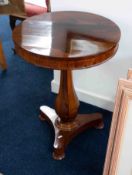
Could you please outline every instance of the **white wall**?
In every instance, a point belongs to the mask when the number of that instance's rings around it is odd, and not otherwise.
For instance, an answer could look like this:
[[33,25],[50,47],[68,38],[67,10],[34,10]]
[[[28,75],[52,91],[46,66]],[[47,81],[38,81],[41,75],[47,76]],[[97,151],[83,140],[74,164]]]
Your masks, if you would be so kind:
[[[128,68],[132,67],[132,0],[51,0],[52,11],[68,10],[83,11],[90,12],[102,15],[112,20],[117,23],[121,30],[122,35],[120,42],[120,46],[116,55],[111,59],[107,62],[99,66],[88,69],[74,71],[74,85],[78,96],[81,101],[92,104],[111,111],[113,110],[115,93],[116,92],[117,82],[120,77],[126,77]],[[58,91],[59,75],[58,71],[54,71],[54,79],[51,84],[52,89],[53,93]]]

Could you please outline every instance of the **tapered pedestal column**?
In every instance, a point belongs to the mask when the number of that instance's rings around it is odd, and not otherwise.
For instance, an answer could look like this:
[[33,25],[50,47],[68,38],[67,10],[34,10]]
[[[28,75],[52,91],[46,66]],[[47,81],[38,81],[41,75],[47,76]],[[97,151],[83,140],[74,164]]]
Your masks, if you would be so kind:
[[62,72],[61,70],[60,87],[59,92],[56,99],[55,104],[55,110],[52,109],[46,106],[41,106],[40,109],[41,112],[40,117],[43,120],[48,120],[53,126],[55,131],[55,135],[54,148],[53,155],[54,159],[60,160],[64,158],[65,156],[65,150],[67,146],[71,139],[79,133],[90,127],[102,128],[103,126],[103,122],[101,114],[95,113],[97,114],[78,114],[79,102],[74,89],[73,84],[72,78],[72,74],[71,70],[63,70]]

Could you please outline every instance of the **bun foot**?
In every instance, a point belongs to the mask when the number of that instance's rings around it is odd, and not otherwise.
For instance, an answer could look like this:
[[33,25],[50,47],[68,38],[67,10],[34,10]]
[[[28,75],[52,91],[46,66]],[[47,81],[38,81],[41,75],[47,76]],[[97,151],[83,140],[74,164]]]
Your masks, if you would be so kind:
[[76,118],[72,124],[74,123],[76,124],[75,126],[77,127],[71,127],[71,130],[69,130],[69,123],[64,125],[64,123],[62,126],[60,122],[58,125],[58,116],[55,111],[55,110],[46,106],[41,106],[40,110],[41,112],[40,119],[45,120],[47,120],[53,126],[55,133],[55,138],[53,146],[54,149],[53,154],[53,158],[56,160],[62,160],[65,156],[65,151],[69,143],[74,137],[88,128],[94,127],[95,128],[102,129],[104,126],[102,115],[98,113],[92,114],[78,114]]
[[39,114],[39,118],[41,121],[45,121],[46,119],[44,116],[40,115]]
[[56,160],[60,160],[64,159],[65,155],[65,153],[59,153],[59,151],[58,150],[54,150],[53,154],[53,158]]
[[96,124],[98,125],[94,127],[97,129],[103,129],[104,128],[104,124],[103,120],[101,121],[100,122],[100,123]]

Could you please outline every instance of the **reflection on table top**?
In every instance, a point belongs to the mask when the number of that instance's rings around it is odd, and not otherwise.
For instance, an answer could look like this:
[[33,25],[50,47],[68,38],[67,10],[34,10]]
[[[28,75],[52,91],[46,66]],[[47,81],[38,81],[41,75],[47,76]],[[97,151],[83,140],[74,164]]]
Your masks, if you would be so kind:
[[117,25],[111,21],[101,16],[95,15],[89,13],[75,12],[56,12],[32,17],[24,21],[21,29],[19,26],[16,30],[18,36],[15,40],[25,49],[32,52],[37,54],[55,57],[64,57],[68,58],[73,57],[78,57],[91,55],[95,55],[106,51],[112,48],[119,41],[120,35],[119,29]]
[[13,38],[15,45],[16,52],[23,58],[31,63],[42,67],[46,67],[56,69],[75,69],[94,66],[100,64],[105,61],[111,58],[116,52],[118,47],[118,43],[120,38],[120,29],[115,23],[108,19],[104,17],[97,15],[89,13],[83,12],[78,12],[65,11],[61,12],[56,12],[48,13],[28,18],[23,23],[16,27],[13,33]]

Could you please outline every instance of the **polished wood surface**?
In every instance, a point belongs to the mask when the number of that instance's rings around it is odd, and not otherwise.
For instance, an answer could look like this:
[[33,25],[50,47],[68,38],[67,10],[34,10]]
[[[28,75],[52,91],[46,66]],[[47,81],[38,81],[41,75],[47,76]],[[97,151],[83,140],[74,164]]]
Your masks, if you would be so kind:
[[61,70],[60,86],[58,95],[57,95],[55,103],[55,112],[54,110],[50,108],[45,106],[41,106],[40,109],[41,112],[40,117],[43,120],[48,120],[53,126],[55,131],[55,135],[54,148],[53,155],[54,159],[60,160],[64,158],[65,156],[65,150],[68,144],[74,136],[75,136],[86,129],[92,127],[99,128],[103,128],[103,124],[102,115],[97,113],[93,114],[78,114],[79,102],[73,86],[72,75],[72,74],[71,70]]
[[78,114],[75,120],[74,121],[72,128],[68,126],[71,125],[71,122],[70,122],[66,124],[62,124],[62,126],[61,126],[59,121],[57,120],[59,119],[58,116],[54,110],[46,106],[41,106],[40,110],[41,110],[40,120],[46,120],[53,125],[55,132],[55,138],[53,148],[54,146],[53,157],[54,159],[59,160],[63,159],[65,156],[65,150],[70,141],[78,134],[88,128],[92,127],[99,128],[99,129],[103,128],[103,123],[101,114],[97,113],[93,114]]
[[44,15],[35,16],[27,19],[21,24],[13,30],[13,38],[15,45],[15,49],[17,53],[23,58],[29,62],[36,65],[43,67],[61,70],[60,84],[59,91],[55,101],[55,110],[52,109],[46,106],[41,106],[40,109],[41,112],[40,117],[43,120],[48,120],[52,125],[54,129],[55,133],[54,149],[53,154],[54,159],[60,160],[64,158],[65,154],[65,150],[67,146],[71,139],[79,133],[86,129],[90,127],[103,128],[103,120],[101,114],[87,114],[83,115],[78,113],[79,103],[73,84],[72,75],[72,69],[79,69],[87,67],[91,67],[102,63],[106,61],[112,57],[116,52],[118,47],[118,43],[120,38],[120,30],[117,25],[108,19],[101,16],[83,12],[55,12],[51,13],[48,13]]
[[7,70],[7,66],[5,56],[3,50],[1,40],[0,43],[0,65],[4,71],[6,68]]
[[118,47],[118,42],[120,38],[120,31],[117,25],[111,21],[101,16],[95,15],[89,13],[77,12],[54,12],[32,17],[26,20],[14,30],[13,34],[13,38],[17,52],[24,58],[31,63],[36,64],[42,67],[47,67],[55,69],[77,69],[85,67],[89,67],[94,66],[103,62],[107,60],[114,55]]

